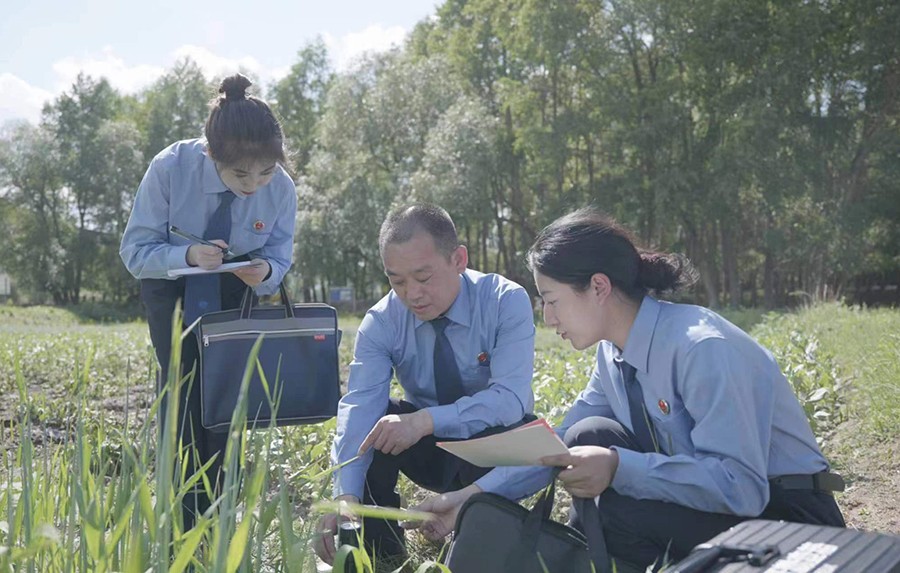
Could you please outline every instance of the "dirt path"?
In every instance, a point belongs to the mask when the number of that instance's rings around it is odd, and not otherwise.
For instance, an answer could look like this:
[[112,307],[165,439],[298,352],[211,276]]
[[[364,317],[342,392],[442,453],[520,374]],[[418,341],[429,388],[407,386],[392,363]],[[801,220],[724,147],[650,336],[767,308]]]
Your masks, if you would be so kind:
[[891,441],[873,442],[857,421],[848,421],[839,428],[831,440],[831,459],[836,468],[844,477],[847,483],[847,490],[836,498],[850,528],[900,535],[900,437]]

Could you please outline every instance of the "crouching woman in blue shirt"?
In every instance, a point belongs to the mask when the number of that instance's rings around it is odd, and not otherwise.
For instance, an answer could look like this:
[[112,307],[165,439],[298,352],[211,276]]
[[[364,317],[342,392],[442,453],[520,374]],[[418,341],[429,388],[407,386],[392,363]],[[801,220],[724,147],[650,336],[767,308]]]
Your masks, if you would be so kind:
[[[558,477],[573,497],[596,498],[609,552],[622,567],[623,561],[640,567],[683,558],[692,548],[745,519],[755,517],[844,527],[844,521],[831,493],[844,485],[838,476],[831,474],[801,407],[771,353],[719,315],[703,307],[661,301],[647,293],[672,291],[693,281],[693,270],[681,256],[638,250],[627,231],[593,210],[580,210],[557,220],[540,233],[527,258],[543,303],[545,322],[579,351],[598,343],[596,368],[558,430],[570,453],[541,460],[545,465],[565,467]],[[549,483],[551,468],[497,468],[466,489],[428,499],[418,508],[438,515],[422,527],[426,537],[439,538],[451,531],[460,505],[476,491],[491,491],[515,500],[531,494]],[[582,526],[573,507],[572,525]]]
[[[146,310],[151,338],[161,369],[160,390],[169,364],[172,317],[177,300],[183,300],[183,326],[189,325],[204,313],[239,307],[245,288],[252,287],[258,296],[276,292],[291,263],[297,200],[295,185],[281,165],[286,161],[280,124],[266,102],[245,93],[251,82],[240,73],[222,80],[219,97],[213,100],[202,139],[179,141],[162,150],[152,161],[138,189],[131,215],[121,242],[120,255],[129,271],[141,281],[141,298]],[[179,430],[182,446],[196,448],[187,457],[187,477],[218,453],[207,473],[210,483],[216,483],[228,434],[208,431],[201,426],[199,380],[181,389]],[[222,264],[228,250],[228,262],[252,261],[258,264],[244,267],[229,273],[172,278],[168,272],[191,267],[214,269]],[[211,505],[205,491],[199,490],[184,496],[184,530],[193,526],[195,516]],[[198,358],[198,343],[192,331],[182,343],[182,376],[192,371]],[[201,244],[170,232],[171,225],[219,246]],[[165,402],[160,412],[161,420],[165,417]]]

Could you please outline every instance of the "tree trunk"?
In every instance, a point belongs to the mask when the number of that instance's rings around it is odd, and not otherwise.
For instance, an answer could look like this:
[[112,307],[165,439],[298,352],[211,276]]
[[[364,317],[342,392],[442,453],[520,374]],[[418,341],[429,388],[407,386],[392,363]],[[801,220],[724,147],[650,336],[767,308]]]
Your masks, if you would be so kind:
[[690,257],[694,262],[700,274],[700,282],[705,293],[708,307],[718,309],[719,301],[716,275],[717,271],[710,250],[705,245],[704,235],[710,234],[704,229],[698,230],[692,223],[686,223],[685,227],[688,243],[688,252]]
[[465,229],[465,233],[466,239],[465,243],[468,250],[469,250],[470,263],[469,267],[476,268],[478,266],[472,267],[473,264],[477,264],[477,251],[474,249],[472,249],[471,232],[471,225],[466,223]]
[[506,249],[502,219],[498,214],[496,217],[498,245],[498,249],[494,267],[495,272],[499,272],[501,268],[501,257],[505,257],[506,253]]
[[767,246],[764,254],[764,267],[763,283],[764,291],[764,305],[767,310],[773,310],[776,306],[775,261],[774,256]]
[[715,278],[715,266],[710,263],[708,257],[703,257],[703,262],[701,265],[701,278],[707,301],[707,306],[713,309],[717,309],[720,305],[718,289]]
[[488,221],[484,220],[482,224],[481,241],[481,247],[482,253],[480,269],[478,270],[484,270],[485,273],[486,271],[489,260],[488,259],[488,254],[487,245],[489,232],[490,230]]
[[725,275],[726,288],[728,289],[728,302],[730,308],[738,308],[741,303],[741,288],[738,270],[737,259],[737,251],[734,237],[730,225],[719,225],[721,239],[723,268]]

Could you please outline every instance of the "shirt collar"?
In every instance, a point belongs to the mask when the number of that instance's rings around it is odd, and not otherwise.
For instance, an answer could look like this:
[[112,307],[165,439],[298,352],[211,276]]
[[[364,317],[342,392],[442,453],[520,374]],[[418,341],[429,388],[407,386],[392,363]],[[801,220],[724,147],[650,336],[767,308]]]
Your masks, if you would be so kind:
[[[456,298],[448,311],[443,315],[450,319],[454,323],[469,327],[470,325],[470,307],[469,303],[468,282],[464,273],[459,276],[460,284],[460,289]],[[414,316],[414,326],[416,328],[425,322]]]
[[649,369],[649,353],[658,318],[660,313],[661,304],[655,299],[649,296],[645,296],[636,316],[624,348],[620,357],[641,372],[648,373]]
[[219,176],[214,161],[209,157],[208,152],[204,149],[203,158],[202,189],[204,193],[211,194],[224,192],[228,189]]

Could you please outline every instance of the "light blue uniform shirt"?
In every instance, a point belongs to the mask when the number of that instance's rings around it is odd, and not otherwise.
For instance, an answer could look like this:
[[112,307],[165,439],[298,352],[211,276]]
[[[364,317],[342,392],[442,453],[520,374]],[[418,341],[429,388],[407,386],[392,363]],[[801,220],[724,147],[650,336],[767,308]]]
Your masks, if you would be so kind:
[[[455,354],[466,395],[452,404],[438,405],[434,381],[433,358],[435,335],[433,328],[417,318],[392,291],[368,311],[358,330],[353,361],[350,366],[347,394],[340,401],[332,456],[334,463],[342,463],[354,457],[367,434],[384,414],[388,405],[391,379],[394,374],[405,392],[405,399],[421,409],[427,409],[433,418],[435,436],[446,438],[466,438],[489,427],[510,425],[521,420],[525,414],[533,411],[532,381],[535,331],[532,308],[528,294],[521,286],[498,275],[466,270],[460,277],[460,292],[446,315],[451,321],[445,331]],[[335,473],[335,496],[349,493],[362,499],[364,480],[374,452],[371,448],[365,455]]]
[[[138,189],[131,214],[120,247],[120,255],[130,273],[137,278],[168,279],[167,271],[187,267],[186,254],[192,241],[168,233],[169,226],[173,225],[202,238],[208,221],[220,203],[220,193],[230,192],[219,177],[214,162],[206,155],[204,139],[178,141],[160,152],[151,162]],[[294,183],[279,165],[270,182],[248,197],[238,196],[231,206],[232,224],[229,248],[237,256],[246,254],[253,258],[267,259],[272,269],[270,277],[255,288],[256,293],[264,295],[276,292],[292,261],[293,237],[297,207],[297,196]]]
[[[747,516],[758,516],[769,502],[768,478],[788,474],[810,474],[829,469],[802,409],[771,353],[718,314],[702,307],[670,303],[644,298],[620,358],[634,366],[662,453],[640,453],[617,447],[620,463],[611,485],[618,493],[639,499],[663,500],[704,511]],[[632,429],[628,401],[616,360],[621,354],[613,344],[603,340],[598,347],[596,370],[557,431],[562,435],[575,423],[592,415],[612,418]],[[549,468],[497,468],[477,482],[481,488],[515,499],[533,493],[549,482]]]

